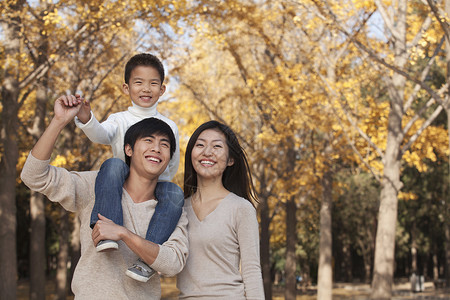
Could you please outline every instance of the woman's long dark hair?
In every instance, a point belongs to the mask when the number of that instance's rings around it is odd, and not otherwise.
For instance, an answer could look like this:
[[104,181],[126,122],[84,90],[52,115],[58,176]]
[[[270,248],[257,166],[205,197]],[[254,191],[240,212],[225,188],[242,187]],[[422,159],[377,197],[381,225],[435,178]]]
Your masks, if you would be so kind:
[[229,158],[233,159],[234,161],[233,165],[227,167],[224,172],[222,178],[222,182],[225,188],[239,196],[248,200],[254,205],[258,202],[252,180],[252,176],[250,170],[244,149],[240,145],[238,140],[231,128],[217,121],[212,120],[201,125],[195,130],[190,139],[186,148],[185,161],[184,186],[184,192],[185,198],[192,196],[197,190],[197,173],[193,167],[191,154],[194,146],[200,134],[207,129],[217,129],[225,135],[229,151]]

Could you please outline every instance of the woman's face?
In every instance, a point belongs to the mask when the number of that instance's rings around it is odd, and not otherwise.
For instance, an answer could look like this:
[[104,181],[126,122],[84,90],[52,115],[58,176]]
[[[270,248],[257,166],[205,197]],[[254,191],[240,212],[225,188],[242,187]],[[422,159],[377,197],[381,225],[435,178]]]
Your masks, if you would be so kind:
[[233,159],[229,159],[229,150],[226,141],[226,137],[220,130],[214,129],[207,129],[200,134],[192,150],[191,156],[193,167],[197,173],[198,179],[213,179],[222,178],[223,173],[227,166],[231,166],[234,162]]

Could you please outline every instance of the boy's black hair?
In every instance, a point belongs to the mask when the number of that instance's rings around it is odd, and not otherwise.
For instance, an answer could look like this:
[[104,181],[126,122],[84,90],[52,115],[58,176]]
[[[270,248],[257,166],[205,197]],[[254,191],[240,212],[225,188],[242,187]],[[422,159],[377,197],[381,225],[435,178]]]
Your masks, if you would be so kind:
[[129,80],[132,72],[136,67],[141,66],[149,66],[155,68],[158,72],[160,76],[161,84],[163,84],[165,77],[165,73],[163,65],[161,61],[155,56],[151,54],[147,53],[140,53],[130,58],[125,67],[124,79],[126,84],[129,84]]
[[[130,145],[133,150],[136,141],[139,139],[150,136],[156,134],[160,135],[165,136],[169,139],[170,145],[170,158],[172,158],[176,148],[176,142],[174,134],[170,126],[162,120],[154,118],[146,118],[141,121],[136,123],[130,127],[127,131],[125,135],[124,142],[124,152],[126,145]],[[128,166],[130,166],[131,158],[125,154],[125,161]]]

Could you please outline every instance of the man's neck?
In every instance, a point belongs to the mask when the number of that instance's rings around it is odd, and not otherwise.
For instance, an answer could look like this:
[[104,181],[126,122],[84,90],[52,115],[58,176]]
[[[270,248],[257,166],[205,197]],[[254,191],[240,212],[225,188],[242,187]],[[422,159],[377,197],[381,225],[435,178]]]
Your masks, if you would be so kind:
[[130,172],[129,176],[125,182],[123,187],[124,187],[132,199],[134,203],[139,203],[153,199],[156,200],[155,194],[155,190],[157,182],[157,178],[155,179],[150,179],[142,177]]

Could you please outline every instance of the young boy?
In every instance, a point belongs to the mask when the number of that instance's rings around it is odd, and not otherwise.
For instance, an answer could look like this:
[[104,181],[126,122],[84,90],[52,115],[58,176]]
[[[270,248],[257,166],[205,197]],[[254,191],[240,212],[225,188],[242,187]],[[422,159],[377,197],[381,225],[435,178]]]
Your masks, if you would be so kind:
[[[164,84],[164,68],[160,60],[151,54],[141,53],[130,58],[125,67],[124,83],[122,87],[125,94],[129,95],[132,105],[128,110],[110,115],[106,121],[99,123],[91,111],[89,102],[85,101],[75,119],[75,123],[88,137],[91,141],[112,146],[114,158],[108,160],[103,163],[97,176],[95,186],[95,203],[91,216],[91,228],[93,228],[98,220],[99,213],[119,225],[123,225],[123,214],[121,201],[122,197],[122,186],[129,173],[129,169],[124,160],[124,134],[129,127],[145,118],[154,117],[162,120],[170,125],[176,138],[176,147],[175,152],[166,170],[159,178],[155,193],[158,203],[147,230],[146,239],[157,244],[161,244],[167,240],[175,228],[181,215],[184,198],[182,190],[175,184],[170,182],[177,171],[179,163],[179,147],[178,128],[174,122],[160,114],[156,109],[158,100],[164,93],[166,88]],[[127,275],[141,282],[147,282],[155,272],[139,258],[126,272]],[[97,244],[96,251],[106,251],[118,249],[117,241],[105,240]],[[66,105],[73,105],[80,100],[79,96],[62,97]]]

